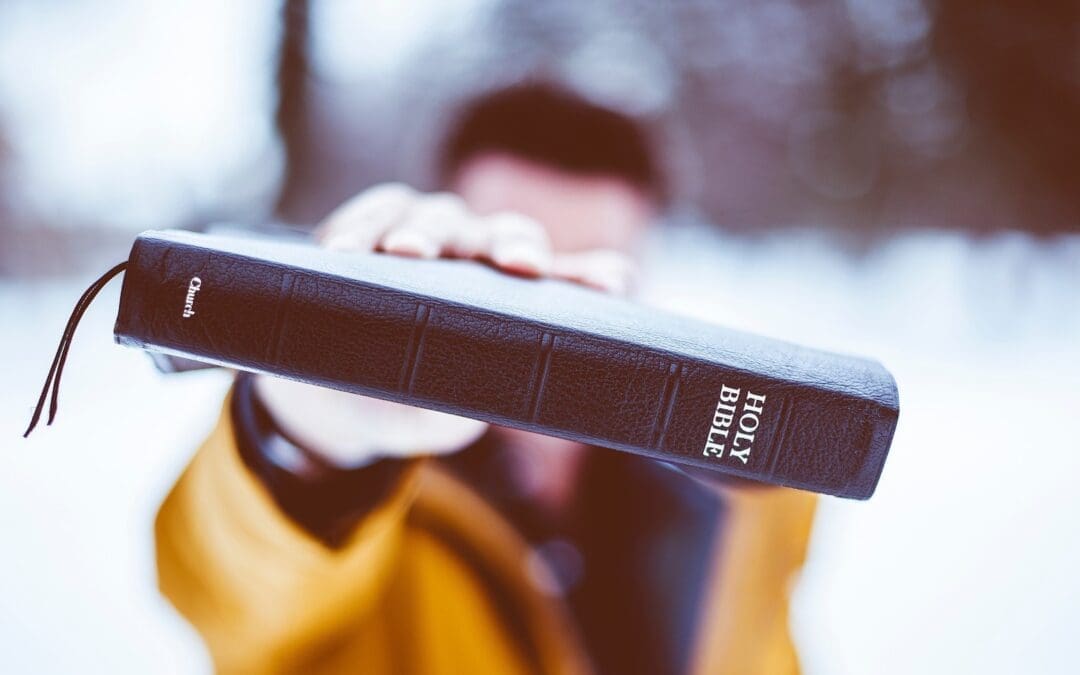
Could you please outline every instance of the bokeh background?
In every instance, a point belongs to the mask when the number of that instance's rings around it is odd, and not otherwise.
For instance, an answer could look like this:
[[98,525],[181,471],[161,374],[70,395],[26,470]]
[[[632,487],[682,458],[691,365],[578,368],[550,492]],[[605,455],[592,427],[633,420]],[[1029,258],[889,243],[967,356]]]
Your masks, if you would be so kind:
[[670,213],[657,229],[647,262],[644,300],[790,340],[879,358],[894,371],[901,389],[901,424],[877,495],[867,504],[823,499],[808,565],[796,590],[793,625],[807,673],[1074,672],[1073,643],[1080,627],[1080,312],[1080,7],[1074,2],[883,0],[620,2],[257,0],[171,3],[128,0],[6,0],[0,7],[0,403],[0,658],[4,672],[205,672],[210,665],[194,633],[155,592],[151,525],[157,506],[215,416],[230,378],[217,370],[162,377],[144,355],[111,344],[117,284],[88,313],[71,350],[58,423],[25,441],[19,439],[70,308],[86,284],[125,255],[135,232],[150,228],[313,223],[343,199],[372,183],[396,179],[431,188],[436,147],[458,109],[485,91],[540,77],[630,115],[649,130],[675,188]]

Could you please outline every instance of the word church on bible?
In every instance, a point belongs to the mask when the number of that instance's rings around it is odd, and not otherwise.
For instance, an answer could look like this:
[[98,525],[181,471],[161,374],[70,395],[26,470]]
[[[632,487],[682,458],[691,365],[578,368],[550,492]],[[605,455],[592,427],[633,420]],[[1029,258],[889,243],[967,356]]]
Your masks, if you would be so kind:
[[724,455],[725,451],[730,446],[729,456],[736,458],[744,464],[748,462],[756,432],[760,425],[760,418],[764,410],[766,396],[748,391],[744,400],[736,422],[736,413],[741,396],[741,389],[723,385],[710,430],[703,452],[704,457],[721,459]]

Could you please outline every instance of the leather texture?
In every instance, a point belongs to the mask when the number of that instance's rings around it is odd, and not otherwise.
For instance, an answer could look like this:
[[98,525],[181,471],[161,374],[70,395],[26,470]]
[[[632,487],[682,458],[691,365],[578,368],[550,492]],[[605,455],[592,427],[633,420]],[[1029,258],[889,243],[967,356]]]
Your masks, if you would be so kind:
[[[514,278],[468,261],[421,261],[377,254],[332,252],[293,242],[166,230],[141,233],[132,248],[114,333],[122,344],[256,372],[262,372],[771,483],[851,498],[869,498],[881,474],[898,418],[898,394],[892,375],[875,361],[822,352],[689,319],[557,281]],[[747,464],[725,452],[720,458],[704,453],[723,386],[766,396]],[[184,317],[191,279],[201,280],[189,317]]]

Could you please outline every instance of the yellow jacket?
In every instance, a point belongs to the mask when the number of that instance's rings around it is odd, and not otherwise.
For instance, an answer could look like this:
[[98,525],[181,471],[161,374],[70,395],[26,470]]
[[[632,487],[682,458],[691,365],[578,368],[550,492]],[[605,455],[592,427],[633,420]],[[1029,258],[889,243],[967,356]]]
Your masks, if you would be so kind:
[[[228,407],[162,506],[155,525],[160,589],[203,636],[218,671],[225,673],[455,673],[594,673],[564,602],[536,590],[525,574],[528,546],[508,522],[476,493],[432,460],[415,461],[383,502],[364,517],[341,548],[331,548],[312,537],[281,512],[261,482],[249,472],[238,455]],[[815,502],[811,494],[781,489],[723,488],[730,512],[709,574],[708,593],[693,642],[692,673],[793,673],[799,670],[787,623],[789,592],[805,555]]]

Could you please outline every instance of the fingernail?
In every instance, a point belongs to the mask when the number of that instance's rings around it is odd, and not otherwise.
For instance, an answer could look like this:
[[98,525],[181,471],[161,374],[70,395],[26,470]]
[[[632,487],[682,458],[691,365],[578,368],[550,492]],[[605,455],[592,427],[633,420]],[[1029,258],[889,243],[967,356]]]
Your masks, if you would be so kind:
[[420,233],[412,230],[394,230],[384,237],[382,245],[383,249],[392,253],[414,256],[424,258],[436,258],[439,254],[439,248],[436,242]]
[[510,243],[504,245],[496,246],[492,253],[492,259],[498,267],[521,274],[543,275],[548,273],[552,262],[551,257],[547,252],[532,245],[519,243]]

